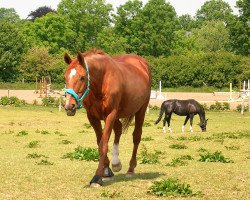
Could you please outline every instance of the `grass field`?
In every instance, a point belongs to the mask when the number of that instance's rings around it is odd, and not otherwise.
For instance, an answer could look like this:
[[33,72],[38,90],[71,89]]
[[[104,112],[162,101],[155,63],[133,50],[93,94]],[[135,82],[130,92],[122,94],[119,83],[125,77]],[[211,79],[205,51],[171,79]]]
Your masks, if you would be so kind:
[[[193,192],[202,194],[191,197],[186,197],[185,199],[222,199],[250,199],[250,147],[249,143],[250,135],[250,114],[246,112],[244,116],[236,112],[207,112],[208,121],[207,132],[203,134],[197,125],[198,117],[194,117],[194,133],[190,133],[187,125],[185,133],[181,133],[181,128],[184,118],[174,115],[171,122],[173,133],[162,134],[161,124],[155,127],[154,122],[158,116],[158,111],[151,111],[146,116],[143,131],[142,141],[138,153],[139,158],[135,176],[131,178],[125,177],[132,151],[132,125],[127,133],[122,135],[120,145],[120,157],[123,167],[112,180],[105,182],[104,187],[96,188],[90,188],[89,183],[97,167],[98,162],[61,159],[66,154],[73,151],[77,146],[96,148],[96,139],[92,129],[89,125],[84,110],[79,110],[75,117],[70,117],[54,108],[28,106],[24,107],[0,107],[0,199],[83,199],[106,199],[110,198],[121,199],[163,199],[161,198],[147,192],[155,181],[171,178],[176,178],[182,183],[189,184]],[[218,151],[231,162],[226,163],[220,162],[199,162],[200,154],[207,152],[213,153]],[[157,157],[155,164],[141,164],[144,151],[147,151],[148,160]],[[191,158],[182,162],[177,161],[182,155]],[[164,199],[184,199],[178,197],[165,197]],[[111,147],[113,139],[112,135],[109,145]]]

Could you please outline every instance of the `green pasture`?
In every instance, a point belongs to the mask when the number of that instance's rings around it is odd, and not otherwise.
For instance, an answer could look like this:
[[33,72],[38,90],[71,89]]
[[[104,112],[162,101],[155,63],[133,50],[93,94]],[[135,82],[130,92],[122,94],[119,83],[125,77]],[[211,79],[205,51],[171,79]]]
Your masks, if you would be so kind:
[[[60,112],[55,108],[35,106],[27,106],[23,107],[0,107],[0,199],[54,199],[106,199],[110,198],[121,199],[164,199],[153,194],[147,193],[155,181],[159,181],[171,178],[176,178],[182,183],[189,184],[193,192],[200,195],[186,197],[185,199],[207,199],[211,200],[222,199],[250,199],[250,142],[250,113],[246,112],[243,116],[237,112],[207,112],[208,123],[207,132],[203,133],[198,126],[198,115],[194,119],[194,133],[190,133],[188,124],[185,134],[180,132],[184,117],[173,115],[172,126],[173,133],[162,134],[162,122],[155,126],[154,122],[158,116],[158,110],[151,110],[147,115],[144,123],[142,141],[138,153],[138,163],[135,176],[131,178],[125,177],[132,151],[132,135],[133,125],[129,128],[128,132],[122,135],[120,145],[120,158],[124,169],[117,173],[113,179],[105,182],[104,187],[96,188],[90,188],[89,183],[95,172],[98,162],[63,159],[62,157],[79,146],[87,148],[97,148],[95,135],[87,120],[85,111],[80,109],[74,117],[68,117],[64,112]],[[231,162],[200,162],[201,154],[208,152],[213,153],[217,151]],[[167,199],[183,199],[183,197],[163,197]],[[109,144],[110,150],[113,142],[113,134]],[[146,162],[152,158],[156,158],[156,162]],[[181,162],[179,158],[185,158]]]

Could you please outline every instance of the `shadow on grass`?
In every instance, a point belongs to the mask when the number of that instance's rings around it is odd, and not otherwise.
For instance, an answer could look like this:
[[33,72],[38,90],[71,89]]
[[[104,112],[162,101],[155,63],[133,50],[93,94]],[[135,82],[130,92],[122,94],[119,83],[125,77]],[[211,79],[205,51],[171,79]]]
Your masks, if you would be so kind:
[[[151,173],[139,173],[135,174],[131,177],[126,177],[126,174],[120,174],[114,175],[111,179],[107,180],[104,180],[104,184],[103,185],[104,187],[107,186],[118,183],[119,182],[126,182],[136,180],[149,180],[157,178],[166,175],[162,173],[153,172]],[[89,184],[88,184],[86,185],[85,186],[85,187],[89,187]]]

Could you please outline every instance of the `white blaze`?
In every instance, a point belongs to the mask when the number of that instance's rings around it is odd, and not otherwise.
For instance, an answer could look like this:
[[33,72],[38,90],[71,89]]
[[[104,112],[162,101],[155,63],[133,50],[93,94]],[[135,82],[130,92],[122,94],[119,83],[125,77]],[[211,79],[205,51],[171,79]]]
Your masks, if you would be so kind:
[[[76,75],[77,72],[75,68],[74,68],[72,69],[71,70],[69,76],[69,82],[70,82],[72,78]],[[70,101],[71,95],[70,94],[66,94],[66,104],[65,102],[66,106],[69,104],[69,99]]]
[[69,76],[69,82],[73,76],[76,75],[76,69],[74,68],[72,69],[71,70]]
[[118,156],[119,156],[119,144],[113,144],[112,155],[112,164],[115,165],[119,164],[120,162],[120,160]]

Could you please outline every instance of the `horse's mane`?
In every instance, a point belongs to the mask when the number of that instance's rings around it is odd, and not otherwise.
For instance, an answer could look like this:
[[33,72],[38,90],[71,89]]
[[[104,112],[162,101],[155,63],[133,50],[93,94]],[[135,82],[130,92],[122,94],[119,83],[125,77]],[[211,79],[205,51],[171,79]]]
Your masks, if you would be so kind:
[[86,56],[96,55],[97,54],[102,55],[106,55],[106,54],[103,50],[95,48],[92,49],[81,54],[85,57]]

